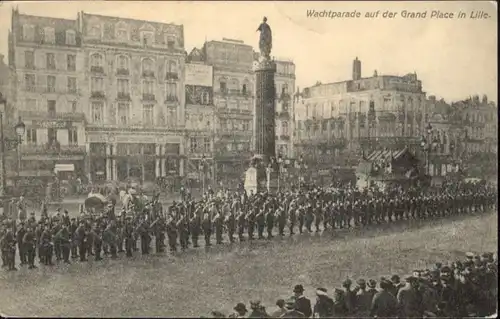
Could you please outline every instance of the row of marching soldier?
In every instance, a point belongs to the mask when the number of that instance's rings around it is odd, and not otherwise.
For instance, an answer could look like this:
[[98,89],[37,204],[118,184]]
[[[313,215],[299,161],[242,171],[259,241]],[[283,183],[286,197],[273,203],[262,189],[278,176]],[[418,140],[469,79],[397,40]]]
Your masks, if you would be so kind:
[[466,214],[475,214],[496,209],[497,194],[495,189],[486,184],[473,184],[461,183],[435,189],[404,189],[396,187],[382,191],[375,189],[358,190],[351,188],[340,189],[315,187],[294,192],[288,191],[274,195],[269,193],[249,194],[242,192],[226,193],[216,197],[210,192],[197,201],[187,197],[164,210],[157,193],[150,202],[143,202],[136,196],[116,214],[114,205],[110,204],[101,215],[86,214],[81,206],[79,218],[71,218],[68,212],[59,210],[50,217],[46,207],[42,208],[41,217],[37,220],[33,211],[27,220],[16,221],[6,217],[1,225],[1,243],[3,266],[15,271],[15,255],[17,249],[21,265],[34,268],[37,255],[41,264],[50,265],[59,260],[69,263],[71,259],[87,260],[89,256],[97,261],[106,256],[116,259],[121,252],[130,258],[139,248],[143,255],[149,254],[153,240],[156,253],[163,253],[167,241],[170,251],[185,250],[189,247],[211,246],[215,236],[215,244],[223,244],[225,234],[229,242],[271,238],[305,232],[322,232],[329,229],[333,230],[356,227],[367,227],[373,224],[388,223],[404,220],[419,220]]

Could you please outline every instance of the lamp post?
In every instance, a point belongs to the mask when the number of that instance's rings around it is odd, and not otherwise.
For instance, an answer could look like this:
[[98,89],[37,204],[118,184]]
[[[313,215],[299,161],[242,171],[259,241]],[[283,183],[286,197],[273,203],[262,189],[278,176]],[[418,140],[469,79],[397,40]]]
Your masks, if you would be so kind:
[[20,116],[18,122],[15,126],[15,131],[18,137],[17,150],[17,174],[18,178],[19,178],[21,170],[21,149],[22,139],[25,133],[25,125],[22,121]]
[[280,192],[280,182],[282,169],[282,165],[283,161],[281,153],[280,155],[279,153],[277,161],[278,175],[278,192]]
[[5,196],[6,182],[5,158],[5,145],[3,127],[3,114],[5,111],[7,102],[3,97],[1,93],[0,94],[0,146],[1,158],[0,165],[1,163],[0,171],[1,175],[0,192],[0,196]]
[[204,196],[205,192],[205,176],[204,172],[205,168],[205,163],[206,159],[204,154],[203,154],[199,164],[200,176],[202,180],[202,193]]

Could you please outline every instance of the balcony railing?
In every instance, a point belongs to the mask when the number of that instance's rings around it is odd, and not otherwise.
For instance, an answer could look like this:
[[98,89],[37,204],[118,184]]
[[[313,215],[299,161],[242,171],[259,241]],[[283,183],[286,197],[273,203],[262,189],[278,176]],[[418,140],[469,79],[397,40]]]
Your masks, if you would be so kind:
[[49,143],[42,145],[21,145],[20,149],[22,153],[27,154],[83,154],[86,150],[84,145],[70,145],[50,144]]
[[105,94],[104,91],[92,91],[91,94],[91,98],[96,98],[101,99],[105,98]]
[[51,112],[29,111],[18,111],[19,115],[24,119],[44,120],[59,121],[57,120],[72,121],[81,121],[85,119],[85,114],[81,112]]
[[142,73],[143,77],[153,77],[155,76],[154,71],[150,70],[144,70]]
[[128,69],[120,68],[116,70],[116,74],[119,75],[128,76],[130,73]]
[[165,79],[168,80],[178,80],[178,73],[174,72],[167,72],[166,75]]
[[125,100],[130,101],[131,99],[130,93],[122,92],[118,92],[117,96],[117,100]]
[[155,95],[153,94],[147,93],[143,93],[142,98],[142,100],[147,101],[155,101],[156,99],[155,100]]
[[104,68],[101,66],[91,66],[90,70],[92,73],[96,73],[103,74],[104,72]]

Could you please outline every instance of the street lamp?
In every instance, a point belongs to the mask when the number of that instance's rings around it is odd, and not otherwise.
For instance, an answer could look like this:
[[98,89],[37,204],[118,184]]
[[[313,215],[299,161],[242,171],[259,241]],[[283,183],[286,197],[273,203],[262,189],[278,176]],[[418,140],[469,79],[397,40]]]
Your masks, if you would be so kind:
[[17,154],[18,163],[17,164],[17,173],[18,177],[19,177],[21,170],[21,147],[22,139],[25,133],[25,125],[22,121],[20,116],[18,122],[15,126],[15,131],[18,137]]
[[206,159],[204,154],[203,154],[199,164],[200,176],[202,180],[202,193],[204,196],[205,192],[205,173],[204,175],[205,165]]

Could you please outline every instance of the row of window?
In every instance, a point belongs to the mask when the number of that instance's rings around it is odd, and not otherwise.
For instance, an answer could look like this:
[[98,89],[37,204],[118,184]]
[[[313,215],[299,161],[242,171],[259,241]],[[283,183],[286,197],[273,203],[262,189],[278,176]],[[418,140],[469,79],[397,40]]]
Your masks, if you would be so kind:
[[201,138],[195,137],[191,137],[190,140],[190,152],[193,153],[210,153],[211,151],[211,142],[210,138],[206,137]]
[[[130,124],[131,112],[130,103],[118,103],[116,113],[107,120],[107,123],[111,124],[126,125]],[[165,119],[164,117],[157,119],[157,115],[155,115],[155,104],[144,104],[142,107],[142,125],[147,125],[154,126],[156,123],[165,124]],[[96,101],[98,102],[92,102],[91,107],[91,115],[92,123],[97,124],[105,124],[105,107],[103,102]],[[175,126],[176,116],[176,109],[170,109],[167,118],[167,124],[170,126]]]
[[236,130],[247,131],[251,130],[251,121],[234,120],[220,119],[219,123],[220,125],[221,130],[226,131]]
[[[150,79],[148,80],[143,80],[141,85],[143,97],[145,99],[155,100],[156,85],[156,81]],[[165,85],[165,97],[167,101],[178,101],[177,86],[177,82],[166,82]],[[127,79],[117,79],[117,87],[118,97],[130,97],[130,81]],[[91,77],[91,94],[100,93],[104,94],[104,79],[101,77]]]
[[[99,53],[95,53],[90,56],[90,65],[91,71],[99,71],[104,72],[104,55]],[[154,60],[150,58],[143,58],[141,62],[141,71],[143,75],[154,76],[155,69],[156,69]],[[128,71],[130,68],[130,58],[124,55],[119,55],[116,59],[116,65],[117,73],[120,73],[122,71]],[[166,77],[176,75],[178,72],[178,67],[176,61],[170,60],[165,61]]]
[[[38,139],[37,136],[37,129],[33,128],[26,128],[26,142],[31,145],[37,144]],[[68,135],[68,145],[78,145],[78,132],[76,128],[72,128],[64,130]],[[57,129],[51,128],[47,129],[47,136],[48,146],[55,146],[58,144],[57,135]]]
[[[51,44],[55,44],[56,40],[55,29],[52,27],[44,27],[42,30],[42,39],[43,43]],[[36,29],[34,25],[23,25],[23,40],[28,41],[35,41],[35,29]],[[76,32],[73,30],[65,30],[65,41],[66,45],[76,45]]]
[[[25,109],[29,111],[33,111],[38,110],[37,105],[37,100],[35,99],[26,99],[25,104],[26,102]],[[55,115],[57,110],[56,109],[56,100],[47,100],[47,112],[52,115]],[[78,112],[77,101],[69,101],[70,107],[66,110],[69,112],[70,110],[73,114],[74,113]]]
[[[25,86],[25,90],[29,92],[37,92],[36,77],[34,74],[25,74],[24,78]],[[56,76],[48,75],[46,78],[45,86],[40,88],[40,89],[44,90],[49,93],[52,93],[56,92]],[[67,92],[73,94],[77,93],[77,77],[67,77]],[[42,75],[38,78],[41,79]]]
[[[118,25],[115,31],[115,38],[122,41],[126,42],[133,41],[141,42],[145,46],[150,46],[158,42],[155,38],[155,32],[146,30],[141,31],[138,38],[132,37],[127,26],[123,25]],[[88,35],[95,38],[102,38],[104,29],[98,24],[94,24],[89,26]],[[163,39],[162,37],[163,42],[160,41],[160,44],[166,44],[168,48],[175,48],[177,41],[176,35],[165,33]]]
[[[30,69],[34,69],[37,67],[35,57],[35,51],[25,51],[24,54],[25,54],[24,59],[24,64],[25,68]],[[55,54],[53,53],[45,53],[45,68],[49,70],[56,70],[57,68]],[[72,54],[66,54],[66,71],[76,71],[76,55]]]
[[496,121],[496,114],[492,113],[488,114],[472,113],[466,113],[465,115],[465,119],[466,121],[470,121],[472,123],[483,123],[487,122]]

